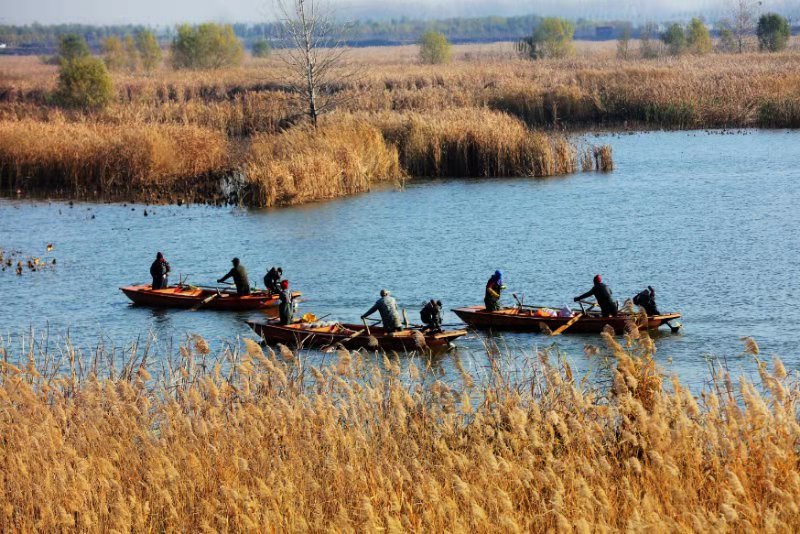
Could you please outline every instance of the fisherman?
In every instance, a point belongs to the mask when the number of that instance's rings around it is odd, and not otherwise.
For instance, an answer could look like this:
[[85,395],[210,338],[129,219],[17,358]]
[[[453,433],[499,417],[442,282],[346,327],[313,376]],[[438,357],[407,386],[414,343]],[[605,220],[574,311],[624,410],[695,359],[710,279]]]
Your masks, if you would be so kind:
[[239,263],[240,261],[237,257],[232,259],[233,268],[222,278],[216,281],[222,283],[232,277],[237,290],[237,293],[239,297],[250,295],[249,279],[245,267]]
[[267,290],[272,294],[278,294],[281,289],[281,280],[283,272],[282,268],[273,266],[266,274],[264,278],[264,285]]
[[430,299],[421,310],[420,313],[421,320],[425,326],[424,329],[433,332],[441,332],[442,316],[442,301]]
[[286,325],[291,324],[293,320],[294,308],[294,304],[292,292],[289,288],[289,280],[284,280],[280,282],[279,301],[279,309],[280,325]]
[[591,290],[579,296],[574,298],[575,303],[591,296],[595,297],[604,317],[609,317],[616,316],[618,312],[618,306],[616,302],[612,300],[612,291],[602,282],[602,278],[599,274],[594,277],[594,284]]
[[[658,310],[655,299],[655,292],[651,285],[632,298],[634,304],[641,307],[649,317],[661,315],[661,312]],[[662,321],[670,328],[673,333],[677,333],[681,327],[680,325],[673,325],[670,319]]]
[[151,264],[150,271],[152,278],[152,289],[156,290],[159,289],[163,289],[168,287],[168,275],[171,269],[169,264],[165,259],[161,252],[157,252],[156,260]]
[[496,270],[492,276],[488,281],[486,285],[484,302],[486,311],[496,311],[500,310],[500,299],[502,291],[507,288],[503,283],[501,270]]
[[644,309],[648,316],[661,315],[656,305],[655,298],[655,292],[651,285],[632,298],[634,304]]
[[402,324],[395,300],[387,289],[382,289],[380,293],[381,298],[376,301],[375,304],[360,318],[365,319],[377,311],[380,313],[383,327],[388,333],[394,332],[402,330]]

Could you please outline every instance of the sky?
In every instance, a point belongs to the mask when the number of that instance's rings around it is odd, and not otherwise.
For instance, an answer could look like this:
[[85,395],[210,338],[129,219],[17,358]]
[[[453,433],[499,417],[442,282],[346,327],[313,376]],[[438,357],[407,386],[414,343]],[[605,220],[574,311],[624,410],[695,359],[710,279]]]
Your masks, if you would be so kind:
[[[412,18],[439,18],[495,15],[506,16],[532,14],[565,16],[569,18],[618,19],[637,21],[652,19],[684,18],[700,14],[713,18],[734,0],[448,0],[322,0],[330,2],[336,7],[338,16],[345,19],[384,19],[405,16]],[[182,22],[261,22],[274,20],[274,3],[270,0],[0,0],[0,24],[27,24],[35,22],[46,24],[74,22],[92,24],[144,24],[153,26],[170,25]],[[797,11],[800,0],[765,0],[765,4],[780,12]]]

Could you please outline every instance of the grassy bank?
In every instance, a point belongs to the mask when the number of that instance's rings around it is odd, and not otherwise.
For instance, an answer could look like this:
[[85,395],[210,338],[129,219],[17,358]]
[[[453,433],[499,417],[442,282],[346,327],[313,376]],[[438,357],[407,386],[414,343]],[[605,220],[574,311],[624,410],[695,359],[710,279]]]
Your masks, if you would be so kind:
[[341,351],[328,367],[312,368],[288,350],[276,355],[247,340],[246,351],[212,355],[202,338],[194,338],[174,360],[158,362],[144,350],[115,355],[101,350],[85,360],[68,347],[56,358],[35,348],[21,354],[6,347],[0,377],[0,421],[3,505],[0,527],[5,531],[77,529],[87,531],[258,531],[266,525],[277,531],[497,531],[513,532],[639,530],[733,530],[794,531],[800,526],[798,461],[797,384],[776,360],[771,372],[762,364],[760,386],[721,375],[700,399],[673,380],[667,389],[651,357],[649,339],[621,341],[606,337],[614,385],[607,392],[592,390],[574,378],[567,363],[542,355],[522,366],[526,373],[503,373],[506,363],[489,353],[491,367],[475,376],[463,371],[458,383],[444,384],[421,360],[384,358],[379,365],[372,356]]
[[215,195],[218,188],[214,177],[229,168],[227,137],[220,133],[194,126],[139,124],[122,127],[88,123],[62,123],[22,120],[18,121],[0,121],[0,189],[55,193],[59,195],[82,197],[132,198],[158,202],[168,201],[176,197],[202,201],[208,195]]
[[[204,186],[231,174],[253,174],[243,181],[253,188],[238,196],[254,206],[298,203],[369,190],[369,183],[394,180],[402,172],[411,179],[418,176],[548,176],[591,168],[613,169],[610,151],[579,146],[563,133],[591,128],[799,127],[800,115],[800,53],[687,56],[646,60],[615,60],[612,46],[580,43],[578,56],[562,60],[522,61],[514,54],[512,43],[456,46],[453,63],[433,66],[418,64],[415,47],[354,49],[348,58],[361,74],[327,89],[342,98],[338,110],[325,119],[330,132],[339,124],[353,141],[349,125],[355,118],[375,126],[384,137],[380,143],[373,137],[333,150],[331,133],[312,133],[302,123],[303,105],[287,84],[287,71],[278,51],[268,59],[249,59],[242,67],[211,71],[174,71],[163,67],[152,74],[113,73],[116,101],[103,111],[87,112],[59,108],[51,102],[57,76],[56,67],[38,63],[38,58],[0,57],[0,127],[4,132],[0,156],[5,192],[37,185],[79,196],[95,191],[118,197],[155,189],[169,197],[186,197],[185,190],[198,189],[192,197],[215,202],[220,192],[207,193]],[[73,131],[98,130],[117,140],[130,136],[125,145],[170,155],[176,162],[153,156],[144,163],[105,159],[102,150],[90,150],[83,157],[60,153],[60,143],[34,139],[35,146],[19,148],[12,130],[35,128],[50,131],[55,139],[71,139]],[[225,158],[202,150],[194,174],[192,150],[184,150],[182,140],[202,138],[202,144],[224,146]],[[397,150],[400,170],[372,160],[367,169],[355,168],[372,159],[375,146],[377,158],[391,158],[390,151]],[[300,159],[305,167],[319,169],[324,180],[301,176]],[[337,158],[334,150],[345,150],[349,159]],[[171,179],[161,172],[174,165]],[[154,141],[138,140],[139,131]],[[291,146],[297,157],[279,145]],[[81,166],[90,170],[82,179]]]
[[485,109],[465,109],[461,108],[423,114],[415,113],[387,113],[374,116],[373,121],[380,127],[387,139],[398,147],[402,165],[411,175],[445,177],[483,177],[516,176],[544,177],[571,173],[577,170],[577,147],[566,138],[559,135],[531,131],[522,122],[508,115]]
[[[493,45],[463,45],[455,47],[455,61],[447,65],[420,65],[415,55],[416,47],[392,47],[353,50],[350,62],[364,68],[361,76],[338,87],[351,111],[428,111],[486,106],[513,114],[532,126],[563,126],[580,128],[600,124],[634,126],[638,128],[782,127],[794,126],[800,88],[800,54],[795,49],[777,54],[720,54],[623,60],[614,58],[606,43],[582,44],[579,56],[561,60],[524,61],[517,58],[510,42]],[[211,72],[159,71],[153,75],[113,74],[117,96],[116,109],[101,120],[139,116],[153,121],[186,122],[236,132],[268,131],[299,112],[295,98],[288,90],[285,67],[277,52],[273,58],[250,60],[240,68]],[[46,96],[55,89],[56,67],[40,65],[35,58],[0,58],[0,115],[41,113],[48,108]]]
[[[301,204],[369,191],[374,184],[399,181],[409,176],[528,176],[543,177],[575,172],[578,148],[562,135],[531,131],[519,121],[507,115],[487,110],[457,110],[428,115],[352,114],[341,112],[325,117],[318,129],[301,123],[281,131],[242,137],[229,137],[224,130],[176,123],[70,121],[61,116],[47,120],[0,120],[0,190],[71,197],[164,202],[186,201],[220,203],[234,201],[255,207]],[[230,184],[233,176],[244,177],[234,181],[233,195],[223,195],[223,184]]]
[[400,181],[403,177],[399,164],[396,148],[385,141],[380,131],[363,121],[348,119],[326,121],[316,130],[308,125],[296,127],[277,135],[262,134],[254,137],[246,164],[248,185],[245,201],[249,205],[266,206],[300,204],[305,202],[335,198],[368,191],[375,183]]

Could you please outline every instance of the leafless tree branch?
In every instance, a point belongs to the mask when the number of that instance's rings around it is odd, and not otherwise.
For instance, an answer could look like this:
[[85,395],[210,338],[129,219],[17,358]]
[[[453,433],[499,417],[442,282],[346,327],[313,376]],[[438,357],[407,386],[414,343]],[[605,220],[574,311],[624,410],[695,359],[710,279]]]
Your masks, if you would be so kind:
[[292,74],[292,84],[303,99],[307,115],[316,127],[319,115],[335,107],[339,99],[335,94],[356,72],[346,72],[344,59],[347,51],[343,38],[347,25],[336,24],[333,9],[323,0],[274,0],[278,11],[284,39],[291,47],[281,56]]

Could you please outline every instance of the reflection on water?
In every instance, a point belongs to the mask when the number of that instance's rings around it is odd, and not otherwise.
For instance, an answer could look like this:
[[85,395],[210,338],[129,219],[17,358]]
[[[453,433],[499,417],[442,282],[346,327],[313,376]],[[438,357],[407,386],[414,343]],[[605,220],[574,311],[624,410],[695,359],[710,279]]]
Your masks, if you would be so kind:
[[153,328],[158,331],[165,332],[171,331],[173,327],[172,325],[171,316],[176,310],[154,308],[149,310],[152,316],[153,322]]
[[[0,200],[0,247],[43,256],[47,243],[55,244],[56,268],[20,276],[0,271],[3,296],[0,323],[3,333],[26,333],[29,327],[62,335],[69,328],[73,341],[89,348],[101,338],[122,344],[154,334],[162,347],[175,345],[193,333],[202,334],[214,348],[251,333],[243,320],[264,317],[262,312],[232,314],[209,311],[155,310],[131,306],[117,287],[148,280],[148,268],[157,250],[163,251],[173,267],[172,279],[185,276],[191,284],[211,284],[228,271],[232,256],[241,258],[253,281],[260,281],[271,265],[281,265],[294,288],[306,294],[301,311],[352,322],[371,306],[383,286],[390,289],[415,323],[424,301],[439,297],[447,309],[482,302],[484,282],[497,267],[503,269],[509,289],[506,304],[513,304],[511,293],[526,294],[526,303],[561,306],[590,287],[593,274],[601,273],[620,301],[653,284],[661,309],[683,311],[685,330],[676,336],[664,329],[656,340],[658,363],[697,388],[708,374],[708,355],[726,356],[732,372],[753,372],[753,359],[742,355],[740,336],[754,335],[765,357],[780,355],[789,369],[800,369],[800,360],[791,326],[799,321],[800,236],[795,227],[800,188],[795,168],[800,154],[800,132],[758,132],[723,137],[694,131],[607,137],[597,141],[613,144],[617,169],[611,174],[581,174],[557,180],[508,179],[416,181],[400,192],[390,188],[351,198],[298,208],[255,211],[228,208],[156,206],[143,215],[144,206]],[[554,344],[567,355],[576,377],[591,371],[595,380],[608,380],[607,365],[600,356],[587,356],[584,348],[601,342],[596,336],[568,335],[554,339],[531,334],[504,334],[495,340],[509,367]],[[455,355],[470,371],[481,372],[488,366],[485,335],[474,334],[459,342],[459,350],[433,361],[446,376],[456,379]],[[332,357],[308,352],[311,363]],[[445,323],[459,322],[448,310]]]

